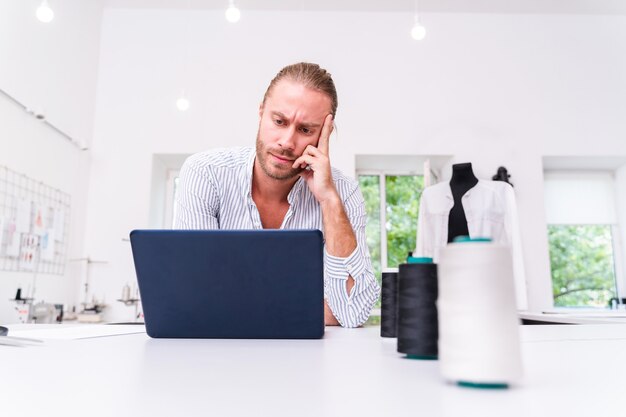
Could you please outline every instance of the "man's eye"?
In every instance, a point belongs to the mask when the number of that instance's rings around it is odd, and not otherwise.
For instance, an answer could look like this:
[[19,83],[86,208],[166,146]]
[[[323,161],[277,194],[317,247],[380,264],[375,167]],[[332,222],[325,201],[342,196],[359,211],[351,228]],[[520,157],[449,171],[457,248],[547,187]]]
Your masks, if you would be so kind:
[[284,121],[280,119],[276,119],[274,120],[275,124],[279,125],[283,125],[284,123]]
[[303,127],[301,128],[301,132],[305,133],[303,134],[307,134],[311,133],[311,130],[309,128]]

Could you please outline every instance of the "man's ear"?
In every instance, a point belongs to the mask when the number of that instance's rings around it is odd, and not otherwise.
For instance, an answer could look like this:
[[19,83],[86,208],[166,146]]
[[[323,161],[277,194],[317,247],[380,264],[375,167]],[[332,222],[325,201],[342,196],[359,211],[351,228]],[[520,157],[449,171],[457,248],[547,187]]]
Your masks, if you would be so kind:
[[259,119],[261,119],[263,112],[264,108],[264,104],[262,101],[259,106]]

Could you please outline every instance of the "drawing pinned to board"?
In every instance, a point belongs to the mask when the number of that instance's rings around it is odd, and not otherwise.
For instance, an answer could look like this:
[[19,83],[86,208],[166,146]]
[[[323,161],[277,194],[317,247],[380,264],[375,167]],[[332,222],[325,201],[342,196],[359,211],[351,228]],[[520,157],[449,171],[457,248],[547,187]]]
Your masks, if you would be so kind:
[[54,239],[59,242],[63,241],[64,228],[65,224],[65,212],[61,209],[54,209],[53,223],[54,235]]
[[1,250],[4,244],[4,238],[5,232],[4,234],[5,224],[5,220],[1,218],[0,219],[0,250]]
[[20,243],[21,239],[20,238],[21,234],[17,232],[16,222],[12,221],[13,222],[9,222],[6,233],[6,239],[7,243],[6,256],[14,258],[18,258],[20,251]]
[[32,201],[28,200],[22,199],[18,202],[17,206],[16,229],[18,233],[30,233]]
[[20,252],[20,267],[25,270],[31,271],[35,270],[39,245],[39,236],[31,234],[22,234],[22,238]]
[[37,273],[63,275],[67,264],[69,232],[71,209],[71,195],[61,190],[48,186],[40,179],[35,179],[0,165],[0,217],[4,224],[0,238],[0,271],[30,272],[37,271]]
[[34,206],[33,234],[40,236],[43,236],[46,232],[47,227],[46,226],[46,216],[49,210],[49,208],[43,205],[39,204]]
[[54,229],[48,229],[41,238],[41,259],[45,261],[54,261],[55,249]]

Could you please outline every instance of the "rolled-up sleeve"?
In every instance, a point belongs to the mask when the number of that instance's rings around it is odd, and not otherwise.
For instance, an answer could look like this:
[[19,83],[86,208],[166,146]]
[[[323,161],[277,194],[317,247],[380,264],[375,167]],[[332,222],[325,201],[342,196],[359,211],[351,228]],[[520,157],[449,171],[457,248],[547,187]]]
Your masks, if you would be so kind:
[[[353,188],[343,203],[348,217],[356,236],[357,248],[346,258],[329,255],[324,249],[325,279],[325,291],[327,300],[334,315],[340,324],[344,327],[357,327],[363,324],[368,318],[372,308],[380,293],[380,288],[374,275],[365,233],[367,218],[364,199],[358,185],[354,183]],[[346,286],[349,275],[354,279],[355,284],[349,295]]]

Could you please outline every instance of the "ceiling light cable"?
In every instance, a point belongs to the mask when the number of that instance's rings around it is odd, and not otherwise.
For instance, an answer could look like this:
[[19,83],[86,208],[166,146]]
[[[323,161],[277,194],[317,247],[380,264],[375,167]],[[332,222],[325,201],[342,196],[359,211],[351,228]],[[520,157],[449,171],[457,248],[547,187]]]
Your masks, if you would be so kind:
[[418,11],[418,0],[415,0],[414,13],[414,24],[410,32],[413,39],[420,41],[424,39],[426,35],[426,28],[421,24]]

